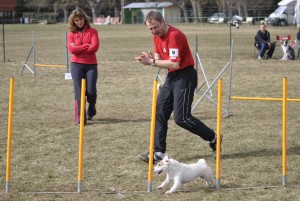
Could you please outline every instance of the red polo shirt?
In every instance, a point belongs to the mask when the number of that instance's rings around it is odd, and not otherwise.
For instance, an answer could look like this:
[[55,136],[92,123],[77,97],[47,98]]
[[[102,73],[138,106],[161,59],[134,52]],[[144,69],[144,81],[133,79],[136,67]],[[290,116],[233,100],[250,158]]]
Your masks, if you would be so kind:
[[[181,70],[189,66],[194,66],[194,60],[188,44],[186,36],[181,31],[174,27],[169,25],[169,28],[167,33],[164,37],[153,36],[154,45],[154,49],[155,53],[160,54],[162,60],[168,60],[179,63],[180,67],[178,70]],[[174,70],[172,69],[168,69],[169,72],[174,72]]]

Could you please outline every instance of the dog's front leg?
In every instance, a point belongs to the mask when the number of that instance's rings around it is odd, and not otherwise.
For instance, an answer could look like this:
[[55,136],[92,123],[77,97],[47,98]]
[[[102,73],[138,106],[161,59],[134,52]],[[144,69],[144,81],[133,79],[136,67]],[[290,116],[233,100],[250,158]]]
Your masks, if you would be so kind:
[[176,177],[175,179],[174,177],[174,183],[170,190],[165,193],[167,194],[172,193],[176,191],[177,188],[181,185],[181,181],[180,178]]
[[165,181],[162,182],[160,186],[156,187],[159,189],[161,189],[167,185],[171,182],[171,180],[168,174],[165,180]]
[[204,179],[206,180],[206,185],[209,186],[213,187],[214,188],[216,186],[215,181],[212,175],[208,175],[207,177],[206,175]]
[[285,54],[281,60],[287,60],[287,56],[286,58]]

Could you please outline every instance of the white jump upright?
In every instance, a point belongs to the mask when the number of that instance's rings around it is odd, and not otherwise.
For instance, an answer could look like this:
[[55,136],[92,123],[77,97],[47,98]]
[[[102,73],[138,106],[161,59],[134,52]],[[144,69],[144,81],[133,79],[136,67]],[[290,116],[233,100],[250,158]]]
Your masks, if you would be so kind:
[[35,65],[34,65],[33,64],[33,69],[31,69],[27,63],[32,52],[33,52],[33,63],[35,64],[35,32],[33,30],[32,35],[32,45],[28,55],[27,56],[27,57],[23,66],[22,67],[21,71],[20,72],[20,76],[22,75],[23,71],[25,68],[25,67],[31,72],[34,77],[35,73]]
[[[66,58],[66,63],[65,65],[47,64],[40,64],[36,62],[36,44],[35,37],[35,33],[33,30],[32,35],[32,45],[24,63],[20,72],[20,77],[26,67],[32,74],[34,77],[36,74],[36,68],[37,66],[44,67],[61,68],[66,68],[66,72],[69,73],[69,58],[67,44],[67,31],[65,35],[65,40]],[[28,63],[29,59],[31,55],[32,54],[33,63],[33,67],[30,67]]]
[[[196,55],[195,53],[196,61],[196,68],[197,72],[199,68],[198,65],[198,63],[201,69],[201,72],[204,78],[204,82],[200,85],[200,87],[196,89],[195,93],[198,93],[202,87],[206,84],[207,88],[196,102],[192,108],[192,111],[200,104],[201,100],[205,97],[207,98],[216,105],[218,104],[212,97],[212,92],[211,88],[214,86],[218,79],[220,79],[220,78],[228,67],[232,68],[233,52],[233,47],[232,49],[233,44],[233,40],[231,40],[230,55],[230,61],[226,63],[226,64],[212,82],[210,84],[207,78],[206,73],[202,64],[198,51],[198,40],[196,37]],[[222,107],[222,111],[226,114],[228,115],[229,112]],[[210,93],[210,95],[207,94]]]

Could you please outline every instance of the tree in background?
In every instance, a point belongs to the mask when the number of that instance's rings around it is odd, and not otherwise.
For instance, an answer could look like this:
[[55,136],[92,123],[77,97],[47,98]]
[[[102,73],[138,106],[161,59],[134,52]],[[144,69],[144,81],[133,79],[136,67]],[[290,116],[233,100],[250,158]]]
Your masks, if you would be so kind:
[[[231,17],[234,15],[239,15],[245,18],[249,16],[258,17],[266,17],[276,8],[277,4],[280,0],[210,0],[168,0],[174,3],[180,7],[182,12],[184,22],[188,22],[191,15],[193,17],[192,21],[197,22],[202,22],[204,18],[209,16],[215,12],[223,12],[226,16]],[[46,12],[52,12],[61,18],[66,23],[68,19],[69,12],[78,6],[85,10],[88,15],[91,16],[92,20],[101,15],[107,16],[109,15],[113,17],[120,17],[123,4],[128,4],[134,2],[143,2],[143,0],[73,0],[17,0],[18,10],[21,11],[22,6],[26,11],[30,11],[35,13]],[[157,1],[149,0],[144,0],[144,2],[154,2],[169,1],[167,0],[161,0]],[[64,16],[60,16],[62,12]]]
[[54,13],[57,13],[57,15],[60,10],[64,11],[63,12],[63,22],[66,23],[68,22],[69,10],[79,5],[79,2],[78,1],[70,0],[59,0],[55,1],[53,8],[54,9]]

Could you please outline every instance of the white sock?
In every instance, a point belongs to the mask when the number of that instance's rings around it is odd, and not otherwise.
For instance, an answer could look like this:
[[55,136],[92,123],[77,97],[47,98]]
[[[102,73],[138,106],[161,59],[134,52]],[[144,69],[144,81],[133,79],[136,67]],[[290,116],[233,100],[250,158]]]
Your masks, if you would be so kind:
[[164,158],[165,153],[159,152],[155,152],[155,155],[159,156],[160,158]]
[[211,142],[211,143],[215,143],[216,139],[216,134],[214,138]]

